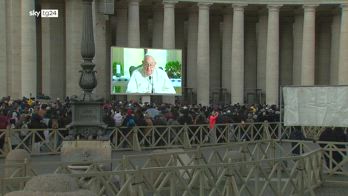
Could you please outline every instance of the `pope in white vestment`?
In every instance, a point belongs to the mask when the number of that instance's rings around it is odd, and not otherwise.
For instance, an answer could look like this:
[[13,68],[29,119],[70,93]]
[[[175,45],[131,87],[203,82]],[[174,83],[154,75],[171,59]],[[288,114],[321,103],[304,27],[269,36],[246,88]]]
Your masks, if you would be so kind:
[[166,94],[174,94],[176,93],[171,81],[168,77],[166,72],[156,67],[156,63],[153,57],[147,54],[144,58],[143,62],[143,66],[133,71],[132,75],[128,84],[126,92],[129,93],[145,93]]

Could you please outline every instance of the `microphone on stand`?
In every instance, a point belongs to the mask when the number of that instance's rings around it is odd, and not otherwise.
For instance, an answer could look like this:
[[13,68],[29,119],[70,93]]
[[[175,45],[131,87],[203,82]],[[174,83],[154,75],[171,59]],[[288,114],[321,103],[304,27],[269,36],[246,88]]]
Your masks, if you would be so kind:
[[151,85],[151,93],[154,93],[153,83],[152,78],[150,75],[149,77]]

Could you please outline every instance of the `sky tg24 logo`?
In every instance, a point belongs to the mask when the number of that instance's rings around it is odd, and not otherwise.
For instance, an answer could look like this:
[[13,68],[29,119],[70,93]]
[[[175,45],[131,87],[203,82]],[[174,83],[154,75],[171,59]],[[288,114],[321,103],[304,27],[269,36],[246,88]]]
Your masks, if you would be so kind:
[[39,17],[41,15],[42,18],[47,17],[58,18],[58,9],[41,9],[41,11],[39,11],[33,10],[29,11],[29,15],[32,16]]

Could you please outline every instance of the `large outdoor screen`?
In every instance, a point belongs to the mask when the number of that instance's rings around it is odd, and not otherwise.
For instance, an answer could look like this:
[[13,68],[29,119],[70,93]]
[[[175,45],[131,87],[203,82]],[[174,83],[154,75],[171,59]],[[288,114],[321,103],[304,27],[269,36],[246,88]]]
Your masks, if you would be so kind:
[[182,51],[177,49],[168,49],[170,50],[162,49],[138,48],[111,47],[111,94],[143,94],[150,95],[148,94],[157,95],[182,95]]

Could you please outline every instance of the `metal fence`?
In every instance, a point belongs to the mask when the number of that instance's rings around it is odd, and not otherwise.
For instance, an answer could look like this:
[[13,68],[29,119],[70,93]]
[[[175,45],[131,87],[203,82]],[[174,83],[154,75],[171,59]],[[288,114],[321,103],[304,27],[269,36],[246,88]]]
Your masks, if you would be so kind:
[[[81,186],[89,189],[101,195],[126,195],[134,193],[138,195],[168,195],[172,196],[183,195],[196,195],[205,196],[226,195],[230,196],[239,195],[314,195],[314,189],[322,184],[322,150],[317,150],[295,156],[284,156],[287,151],[280,141],[272,140],[241,142],[207,147],[199,147],[195,150],[163,152],[144,155],[130,155],[118,160],[109,160],[91,163],[87,166],[83,172],[78,173],[71,171],[71,166],[79,163],[54,163],[50,162],[39,163],[41,168],[45,165],[57,165],[51,173],[67,174],[77,178]],[[3,167],[18,167],[14,174],[22,173],[24,177],[12,177],[0,179],[2,195],[7,192],[21,189],[26,181],[38,174],[29,163],[24,164],[7,165]],[[101,165],[112,162],[114,168],[106,172]]]
[[[233,142],[248,141],[253,141],[265,139],[289,139],[292,128],[284,126],[280,123],[235,123],[231,124],[217,124],[214,129],[210,130],[208,125],[178,125],[156,126],[137,126],[132,129],[125,127],[108,128],[105,132],[106,138],[110,139],[113,150],[138,150],[161,148],[175,148],[180,147],[189,148],[193,146],[204,146],[218,143],[225,144]],[[59,154],[62,146],[62,142],[68,134],[68,129],[53,129],[49,130],[45,129],[4,129],[0,131],[0,141],[3,146],[0,146],[0,157],[2,157],[11,149],[25,149],[32,155],[36,155]],[[319,135],[325,129],[322,127],[302,127],[303,132],[307,138],[318,139]]]

